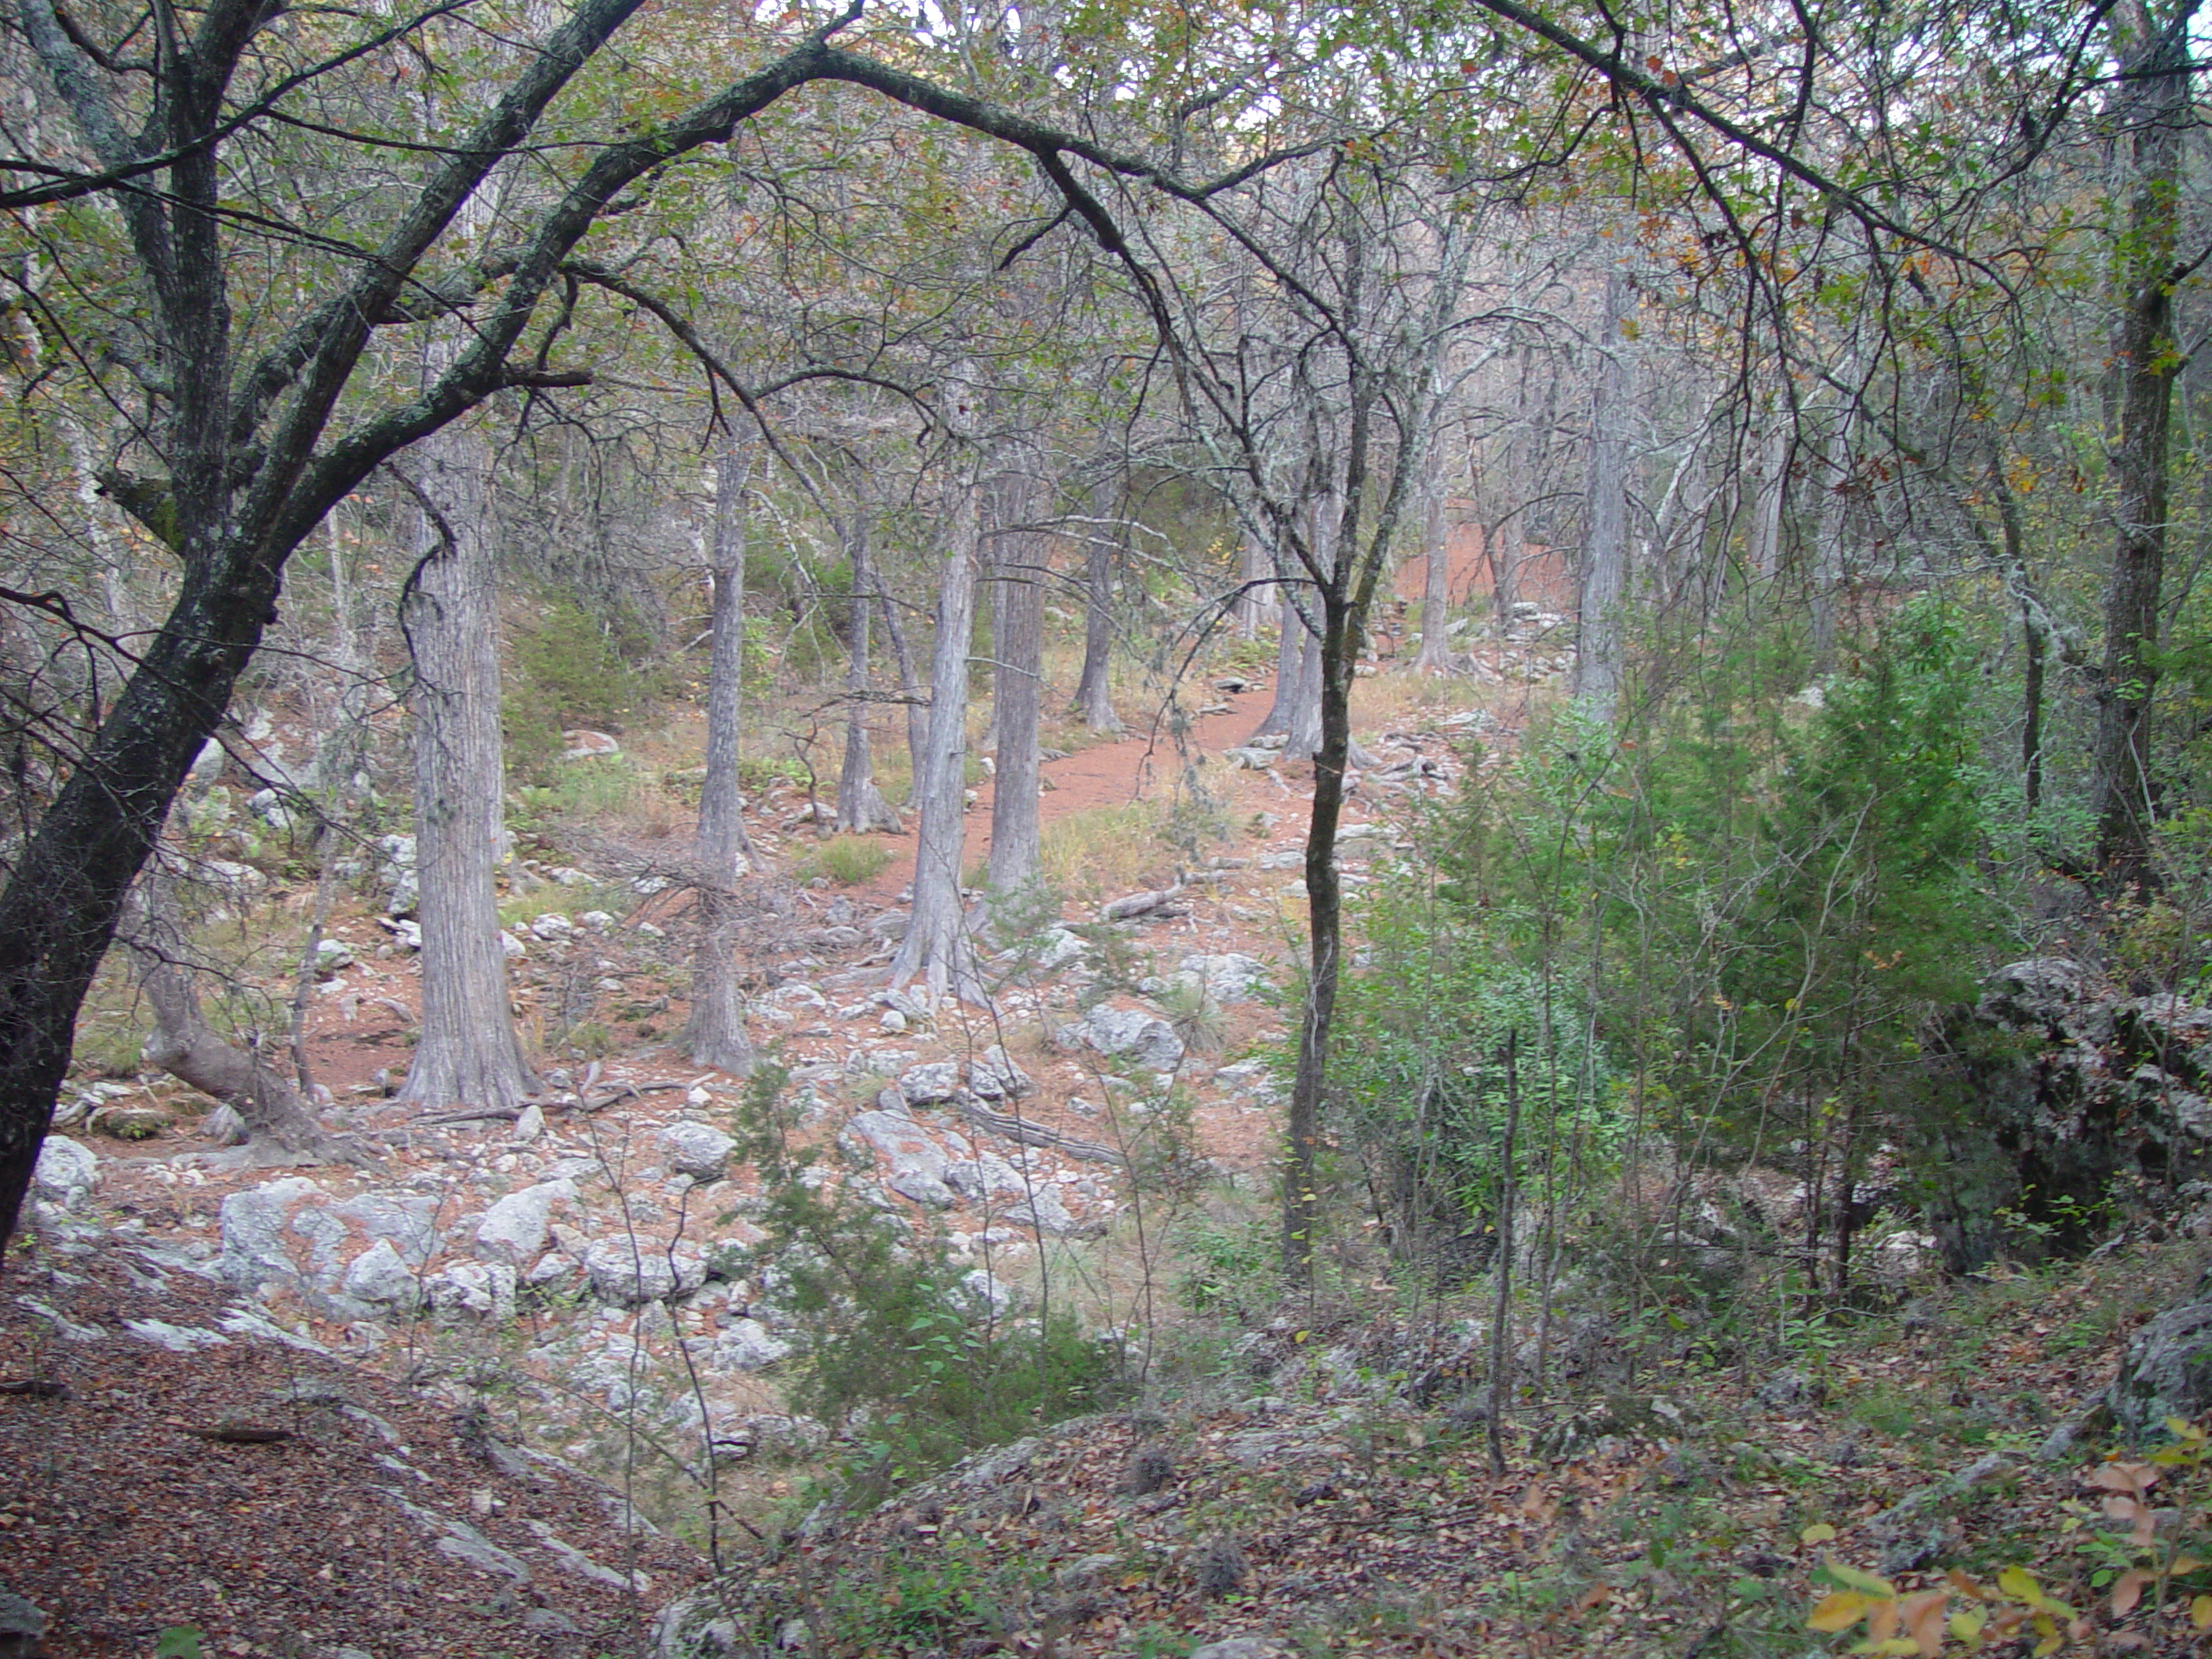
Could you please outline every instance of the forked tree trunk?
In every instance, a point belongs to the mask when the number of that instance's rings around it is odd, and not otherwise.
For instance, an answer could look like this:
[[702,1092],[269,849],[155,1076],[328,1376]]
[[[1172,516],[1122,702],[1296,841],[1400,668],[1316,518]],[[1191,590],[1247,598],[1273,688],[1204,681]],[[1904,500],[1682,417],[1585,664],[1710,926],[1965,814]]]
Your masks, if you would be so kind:
[[964,442],[951,458],[961,475],[952,482],[946,552],[938,606],[926,742],[916,772],[915,801],[918,812],[917,855],[909,925],[892,963],[891,982],[899,988],[919,977],[931,995],[981,996],[962,906],[969,643],[973,626],[978,573],[981,488],[973,456]]
[[483,524],[483,458],[473,440],[448,434],[430,444],[425,491],[446,519],[449,537],[426,523],[423,537],[429,545],[402,604],[415,675],[410,700],[415,775],[416,858],[422,934],[422,1030],[401,1100],[426,1110],[460,1105],[499,1108],[518,1105],[537,1089],[513,1026],[494,879],[504,841],[498,621],[493,560]]
[[[995,641],[997,742],[988,884],[1001,902],[1015,899],[1035,879],[1039,849],[1040,721],[1042,697],[1045,583],[1048,578],[1049,538],[1032,531],[1001,539],[999,634]],[[1027,472],[1020,475],[1023,487],[1007,499],[1020,520],[1033,519],[1038,480]]]
[[746,494],[749,486],[750,448],[729,435],[717,454],[711,566],[714,586],[707,706],[706,766],[699,810],[696,850],[704,881],[697,894],[700,930],[694,952],[690,1014],[684,1034],[685,1051],[691,1061],[741,1076],[750,1075],[755,1058],[744,1026],[744,1006],[734,957],[737,919],[734,883],[750,869],[750,844],[744,826],[739,770],[747,545]]

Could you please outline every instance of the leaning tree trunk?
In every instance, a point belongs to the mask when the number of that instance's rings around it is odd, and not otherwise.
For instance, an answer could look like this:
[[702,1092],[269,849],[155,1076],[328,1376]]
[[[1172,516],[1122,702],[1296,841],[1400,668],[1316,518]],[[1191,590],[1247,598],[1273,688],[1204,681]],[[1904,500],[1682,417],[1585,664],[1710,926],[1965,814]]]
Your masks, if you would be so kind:
[[2128,222],[2119,277],[2123,300],[2115,365],[2121,380],[2117,441],[2110,451],[2118,531],[2105,605],[2105,644],[2094,757],[2096,864],[2114,887],[2152,880],[2152,840],[2155,800],[2147,726],[2159,675],[2160,605],[2166,540],[2172,385],[2184,360],[2174,338],[2172,293],[2181,274],[2176,264],[2183,139],[2192,121],[2187,23],[2194,5],[2181,5],[2162,28],[2128,6],[2115,10],[2124,116],[2130,119]]
[[514,1029],[494,879],[505,840],[495,572],[483,521],[483,461],[471,440],[452,434],[431,443],[426,492],[445,518],[443,528],[424,524],[429,546],[402,603],[415,676],[410,697],[416,792],[416,832],[422,938],[422,1029],[401,1100],[417,1108],[517,1106],[537,1088]]
[[[1045,584],[1048,578],[1049,539],[1031,531],[1002,539],[998,569],[1001,595],[998,609],[1001,632],[995,642],[997,742],[988,884],[1001,904],[1015,899],[1035,878],[1039,851],[1040,720],[1042,696]],[[1020,493],[1008,499],[1024,521],[1033,517],[1037,482],[1033,475],[1023,474]]]
[[885,801],[874,780],[870,728],[871,694],[871,610],[875,601],[875,577],[871,562],[868,525],[864,505],[856,505],[842,530],[851,574],[851,600],[848,641],[846,738],[838,786],[838,827],[845,833],[896,832],[899,819]]
[[979,997],[981,991],[962,908],[969,650],[976,596],[981,484],[964,444],[952,459],[963,475],[952,481],[947,547],[937,612],[926,741],[915,779],[915,801],[918,810],[918,846],[909,925],[892,963],[891,984],[900,988],[919,976],[932,996]]
[[118,934],[130,950],[142,991],[155,1017],[155,1030],[143,1047],[143,1058],[236,1111],[252,1140],[326,1163],[346,1159],[349,1150],[324,1130],[301,1092],[252,1052],[234,1047],[207,1024],[191,969],[185,964],[182,931],[156,875],[143,884],[154,891],[132,897]]
[[733,435],[727,437],[716,458],[712,569],[714,586],[707,706],[706,766],[699,810],[697,851],[702,880],[697,893],[700,929],[693,958],[690,1011],[684,1035],[685,1050],[692,1062],[747,1077],[754,1066],[754,1054],[744,1026],[744,1005],[734,961],[737,913],[735,883],[750,868],[739,771],[739,739],[743,655],[747,529],[745,497],[749,486],[750,450]]

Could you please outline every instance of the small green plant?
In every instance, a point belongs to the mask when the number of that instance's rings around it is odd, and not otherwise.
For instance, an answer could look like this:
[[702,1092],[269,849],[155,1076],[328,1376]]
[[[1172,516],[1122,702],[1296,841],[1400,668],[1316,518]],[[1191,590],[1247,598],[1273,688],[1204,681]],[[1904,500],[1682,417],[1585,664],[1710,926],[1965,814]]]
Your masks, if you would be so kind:
[[164,1629],[157,1634],[153,1659],[203,1659],[202,1632],[192,1626],[174,1626]]
[[874,880],[893,861],[893,850],[878,839],[841,835],[816,847],[797,862],[795,872],[802,880],[821,876],[842,887],[863,885]]

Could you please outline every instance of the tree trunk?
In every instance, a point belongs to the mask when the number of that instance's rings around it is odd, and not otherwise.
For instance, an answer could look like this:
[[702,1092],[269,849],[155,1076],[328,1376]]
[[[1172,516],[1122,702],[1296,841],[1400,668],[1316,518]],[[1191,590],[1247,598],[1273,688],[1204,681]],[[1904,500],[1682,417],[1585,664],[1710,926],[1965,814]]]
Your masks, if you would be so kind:
[[[1036,874],[1039,849],[1040,721],[1042,696],[1045,585],[1049,577],[1050,538],[1032,531],[1001,538],[999,632],[995,641],[997,724],[998,731],[988,883],[1001,903],[1014,899],[1031,885]],[[1006,499],[1020,521],[1033,519],[1038,480],[1032,473],[1020,474],[1022,487]]]
[[505,847],[495,569],[483,522],[483,456],[473,439],[454,433],[427,444],[424,493],[445,520],[442,528],[424,521],[425,554],[402,601],[414,673],[410,698],[422,951],[422,1031],[400,1100],[421,1109],[517,1106],[537,1088],[514,1028],[493,876]]
[[750,1076],[756,1059],[744,1026],[744,1003],[734,960],[736,916],[734,883],[751,868],[749,839],[744,828],[739,760],[745,614],[745,577],[747,534],[746,494],[749,486],[750,448],[730,433],[717,453],[711,569],[714,585],[707,705],[706,762],[697,827],[697,854],[706,884],[698,891],[699,936],[694,949],[690,1013],[683,1039],[691,1062],[741,1076]]
[[1086,621],[1084,658],[1076,700],[1077,713],[1088,728],[1120,735],[1125,729],[1111,702],[1110,659],[1113,630],[1113,582],[1116,547],[1101,524],[1090,527],[1086,545],[1085,570]]
[[865,503],[855,505],[842,531],[851,575],[851,607],[849,627],[847,684],[849,700],[845,745],[839,781],[838,804],[839,828],[845,833],[895,832],[900,827],[898,817],[886,803],[874,779],[871,732],[871,610],[875,601],[875,577],[871,561],[869,529]]
[[2118,530],[2105,605],[2105,645],[2094,759],[2096,865],[2114,887],[2151,883],[2156,791],[2150,762],[2148,721],[2158,682],[2161,595],[2167,530],[2171,391],[2182,361],[2173,334],[2172,309],[2183,138],[2192,120],[2187,38],[2195,0],[2185,0],[2168,20],[2155,20],[2146,6],[2125,5],[2113,13],[2129,167],[2128,223],[2118,272],[2123,306],[2115,358],[2120,382],[2118,437],[2110,451]]
[[915,801],[918,813],[917,855],[909,926],[892,963],[892,984],[899,988],[920,976],[932,998],[950,995],[976,999],[981,994],[962,907],[969,644],[973,626],[978,572],[981,487],[970,448],[963,442],[955,451],[947,547],[937,613],[926,742],[916,772]]
[[1634,290],[1626,272],[1617,270],[1609,276],[1599,339],[1600,360],[1594,390],[1586,540],[1578,570],[1579,633],[1575,674],[1575,690],[1596,720],[1610,724],[1615,712],[1624,663],[1624,607],[1629,551],[1628,505],[1635,397],[1633,365],[1628,352],[1626,327],[1635,307]]

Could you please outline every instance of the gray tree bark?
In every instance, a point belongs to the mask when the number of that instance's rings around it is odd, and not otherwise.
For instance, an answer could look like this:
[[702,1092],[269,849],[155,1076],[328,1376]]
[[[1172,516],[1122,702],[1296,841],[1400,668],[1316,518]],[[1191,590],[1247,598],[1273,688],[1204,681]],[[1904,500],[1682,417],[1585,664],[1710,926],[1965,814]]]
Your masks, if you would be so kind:
[[694,952],[690,1014],[683,1038],[690,1059],[740,1076],[750,1075],[756,1059],[744,1026],[744,1004],[734,959],[737,918],[734,883],[751,868],[749,839],[744,827],[739,771],[747,524],[746,499],[750,480],[751,448],[729,433],[717,453],[710,565],[714,585],[707,705],[706,765],[697,825],[697,856],[704,880],[697,893],[700,931]]
[[1248,524],[1241,537],[1238,575],[1239,593],[1231,610],[1238,636],[1250,640],[1257,637],[1268,607],[1268,590],[1265,583],[1273,572],[1274,563],[1264,538]]
[[445,522],[442,528],[423,513],[423,554],[402,605],[415,677],[410,697],[416,791],[416,832],[422,938],[422,1030],[401,1100],[420,1109],[517,1106],[537,1088],[513,1026],[493,876],[505,848],[495,563],[485,531],[485,456],[473,438],[454,432],[426,444],[423,495]]

